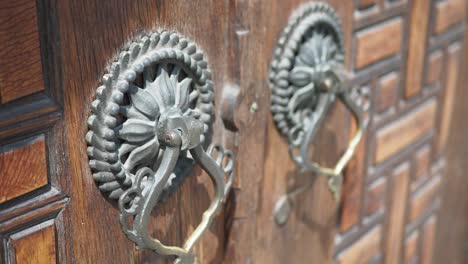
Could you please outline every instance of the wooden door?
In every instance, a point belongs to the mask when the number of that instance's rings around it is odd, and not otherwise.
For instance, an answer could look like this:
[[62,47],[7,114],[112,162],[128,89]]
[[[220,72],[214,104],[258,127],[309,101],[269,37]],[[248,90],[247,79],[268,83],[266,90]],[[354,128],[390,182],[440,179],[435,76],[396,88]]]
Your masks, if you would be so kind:
[[[343,25],[346,55],[346,69],[351,75],[351,86],[369,89],[371,97],[370,124],[354,158],[346,169],[342,198],[338,203],[328,190],[326,178],[301,172],[289,157],[287,141],[276,129],[270,110],[271,93],[268,76],[275,47],[290,15],[306,1],[260,0],[221,1],[127,0],[100,1],[96,0],[0,0],[0,235],[1,261],[7,263],[171,263],[172,258],[164,258],[146,250],[138,250],[122,233],[118,220],[119,210],[115,202],[101,194],[93,179],[86,151],[87,121],[96,92],[110,63],[129,42],[148,32],[161,29],[175,31],[191,39],[204,53],[212,73],[215,101],[212,141],[233,150],[236,155],[235,176],[232,192],[209,230],[195,247],[196,263],[431,263],[435,254],[446,249],[434,246],[437,242],[436,230],[447,230],[451,216],[439,217],[441,200],[438,192],[444,181],[451,182],[444,169],[451,164],[444,153],[451,133],[458,133],[449,130],[460,71],[465,12],[465,0],[381,0],[325,1],[335,8]],[[213,189],[207,175],[196,166],[178,190],[153,211],[151,226],[154,235],[167,244],[180,245],[198,223],[213,194]],[[314,142],[313,153],[320,163],[332,165],[343,152],[354,129],[352,119],[342,104],[336,104]],[[292,212],[286,225],[274,224],[272,212],[277,201],[286,191],[309,184],[307,190],[294,198]]]

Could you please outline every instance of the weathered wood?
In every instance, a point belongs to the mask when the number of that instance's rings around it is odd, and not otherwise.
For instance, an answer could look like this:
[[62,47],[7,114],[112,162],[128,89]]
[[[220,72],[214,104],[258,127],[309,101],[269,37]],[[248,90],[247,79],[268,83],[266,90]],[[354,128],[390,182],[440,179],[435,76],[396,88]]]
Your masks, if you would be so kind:
[[392,189],[389,196],[391,201],[390,203],[389,214],[385,239],[385,263],[401,263],[404,237],[405,217],[407,202],[409,187],[410,176],[409,165],[408,163],[404,163],[394,170],[392,177]]
[[430,1],[424,0],[416,0],[411,2],[410,12],[410,18],[409,25],[410,23],[408,50],[406,66],[405,97],[409,98],[417,94],[421,91],[422,87],[423,70],[425,59],[427,37],[428,35],[428,23],[430,18],[429,14],[431,5]]
[[402,22],[399,18],[375,27],[371,29],[357,34],[356,45],[356,57],[355,64],[356,68],[361,68],[397,53],[401,49],[402,35]]
[[406,240],[404,250],[404,263],[413,263],[417,261],[418,259],[418,246],[419,238],[420,236],[418,231],[414,231]]
[[[105,199],[96,187],[89,169],[85,143],[86,121],[95,91],[109,63],[130,40],[142,33],[157,29],[175,30],[191,39],[204,51],[214,78],[216,106],[212,140],[234,150],[237,155],[236,172],[233,191],[210,230],[195,247],[196,263],[362,263],[374,262],[399,263],[404,258],[429,263],[434,251],[440,263],[464,263],[459,253],[468,229],[463,221],[468,203],[460,200],[466,190],[466,181],[459,168],[466,166],[463,140],[466,98],[457,86],[458,75],[463,79],[461,60],[462,0],[425,1],[383,0],[328,1],[336,8],[344,26],[346,53],[346,68],[350,73],[350,85],[369,87],[372,104],[369,128],[346,172],[341,204],[333,200],[324,177],[301,174],[289,157],[287,141],[276,129],[270,113],[269,67],[275,46],[291,12],[306,1],[256,0],[224,1],[115,0],[111,1],[53,0],[36,1],[22,0],[14,2],[0,1],[1,14],[13,7],[16,12],[6,13],[0,38],[18,31],[18,38],[6,38],[0,45],[8,46],[22,38],[29,38],[21,55],[14,52],[6,54],[8,64],[27,53],[35,61],[20,70],[9,66],[0,68],[0,82],[4,76],[16,85],[0,88],[0,119],[0,145],[5,146],[43,133],[44,139],[39,151],[20,157],[42,159],[35,168],[18,168],[20,160],[16,154],[8,164],[15,167],[11,171],[38,176],[45,168],[47,177],[31,181],[34,190],[0,204],[0,255],[5,263],[10,259],[40,263],[41,259],[63,263],[81,262],[90,263],[170,263],[172,258],[163,258],[145,250],[139,251],[123,236],[119,224],[116,203]],[[180,245],[198,223],[213,194],[209,178],[197,166],[175,194],[154,210],[150,226],[154,236],[169,244]],[[335,163],[355,129],[344,107],[338,102],[323,125],[312,146],[311,158],[330,166]],[[312,186],[293,200],[293,213],[285,226],[278,226],[273,222],[272,210],[278,198],[287,191],[307,184]],[[437,217],[438,187],[442,178],[450,182],[446,189],[448,200],[441,208],[445,213]],[[445,155],[441,151],[445,146],[452,147],[448,172],[442,177]],[[31,243],[38,243],[41,255],[29,248]],[[435,236],[436,219],[441,228]],[[21,80],[27,76],[36,84]],[[35,31],[19,31],[20,26]],[[0,180],[9,183],[2,172]]]
[[434,126],[436,110],[436,102],[432,100],[419,107],[406,115],[401,119],[394,122],[384,127],[377,132],[376,141],[375,163],[378,163],[383,161],[403,148],[407,146],[426,133],[431,130]]
[[462,23],[465,16],[465,0],[445,0],[437,3],[436,8],[436,15],[434,31],[440,34],[447,30],[452,26],[458,23]]
[[40,264],[45,264],[56,263],[56,257],[55,230],[53,222],[48,223],[32,227],[30,230],[26,230],[13,236],[10,240],[15,252],[15,260],[17,264],[35,263]]
[[40,135],[40,136],[24,140],[21,142],[0,147],[0,187],[0,203],[7,201],[38,189],[48,184],[48,178],[47,161],[44,135]]
[[363,236],[360,240],[356,241],[353,245],[341,254],[338,258],[338,263],[341,264],[368,263],[373,259],[377,257],[381,254],[380,249],[380,245],[382,237],[382,230],[380,226],[376,227]]
[[381,111],[384,111],[389,109],[396,104],[398,97],[398,88],[399,76],[396,72],[391,72],[380,79],[378,83],[379,91],[378,109]]
[[41,60],[38,23],[36,1],[32,0],[22,0],[14,1],[2,0],[0,3],[0,41],[1,45],[0,52],[1,63],[0,74],[0,103],[6,103],[21,97],[29,95],[44,89],[43,74]]

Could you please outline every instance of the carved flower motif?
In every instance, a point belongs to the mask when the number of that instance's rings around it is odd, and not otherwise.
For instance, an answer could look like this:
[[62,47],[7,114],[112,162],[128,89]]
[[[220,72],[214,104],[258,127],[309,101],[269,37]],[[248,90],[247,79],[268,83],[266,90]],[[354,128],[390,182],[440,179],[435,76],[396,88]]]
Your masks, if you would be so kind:
[[306,120],[312,116],[319,102],[319,90],[315,82],[322,79],[322,75],[331,69],[331,65],[340,60],[338,44],[334,41],[333,37],[330,33],[313,30],[310,34],[310,36],[300,47],[298,53],[295,59],[294,67],[289,75],[289,79],[296,89],[296,90],[289,103],[289,107],[292,111],[291,117],[297,123],[301,123],[304,119]]
[[141,167],[147,167],[151,168],[157,164],[158,153],[160,152],[160,147],[157,135],[158,123],[161,118],[170,115],[188,115],[192,113],[189,107],[191,102],[197,99],[198,94],[195,90],[191,92],[190,90],[192,79],[187,77],[179,81],[179,78],[181,69],[175,65],[170,74],[167,65],[158,66],[156,78],[154,78],[154,67],[148,67],[143,70],[143,87],[140,87],[135,84],[130,84],[129,91],[129,105],[121,108],[123,109],[123,115],[127,118],[122,125],[116,129],[117,135],[122,141],[119,150],[119,156],[123,163],[124,169],[128,172],[132,173],[134,168]]

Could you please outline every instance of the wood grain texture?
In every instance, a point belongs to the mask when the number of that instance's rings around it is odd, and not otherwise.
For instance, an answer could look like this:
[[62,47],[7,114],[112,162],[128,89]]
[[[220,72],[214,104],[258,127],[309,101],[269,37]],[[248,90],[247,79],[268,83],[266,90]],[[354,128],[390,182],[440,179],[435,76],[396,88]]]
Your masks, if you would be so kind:
[[466,0],[445,0],[437,2],[436,9],[436,13],[435,11],[436,16],[434,30],[438,34],[442,33],[447,30],[452,26],[458,23],[462,22],[465,16],[465,8]]
[[408,98],[418,94],[422,88],[422,84],[424,64],[426,52],[426,41],[428,33],[429,16],[431,4],[431,2],[426,0],[415,0],[411,1],[410,14],[410,18],[409,25],[410,23],[409,37],[408,50],[406,66],[406,74],[405,97]]
[[[329,0],[337,9],[344,26],[348,70],[352,71],[352,84],[370,86],[374,106],[371,114],[377,116],[346,171],[342,204],[338,204],[330,197],[324,177],[300,174],[289,157],[286,140],[278,134],[270,114],[270,89],[267,78],[274,47],[290,13],[304,1],[271,1],[263,0],[217,1],[122,0],[102,1],[62,0],[31,1],[21,0],[16,3],[39,4],[39,10],[32,15],[39,14],[39,27],[59,22],[58,40],[45,42],[58,52],[63,61],[54,61],[58,75],[63,76],[63,84],[58,77],[56,85],[64,88],[63,110],[60,98],[41,93],[9,101],[10,109],[0,107],[0,141],[11,142],[35,132],[48,130],[47,126],[60,127],[62,116],[65,124],[66,148],[55,147],[61,135],[59,130],[48,135],[44,145],[49,163],[51,190],[7,208],[0,206],[0,233],[10,233],[17,229],[23,229],[43,218],[58,215],[66,219],[62,225],[70,224],[73,228],[57,230],[57,261],[61,263],[77,262],[92,263],[172,263],[170,258],[162,258],[148,251],[139,251],[123,236],[118,223],[118,210],[115,204],[105,199],[97,189],[88,168],[84,138],[90,102],[108,63],[133,36],[159,28],[176,30],[193,40],[205,51],[215,82],[216,118],[213,130],[213,141],[232,149],[238,154],[234,190],[209,231],[195,248],[196,263],[216,264],[221,263],[331,263],[335,256],[340,263],[376,263],[387,259],[387,250],[398,252],[388,263],[398,263],[403,259],[404,229],[418,230],[420,239],[430,241],[421,243],[421,260],[428,259],[426,249],[451,251],[464,243],[462,235],[447,236],[445,240],[450,249],[443,243],[437,247],[429,245],[435,238],[433,227],[425,222],[428,210],[422,209],[416,221],[406,223],[406,213],[395,204],[402,203],[407,209],[406,193],[412,178],[418,182],[411,190],[418,190],[417,195],[409,194],[416,202],[419,192],[426,189],[425,181],[435,177],[427,169],[444,158],[443,154],[433,155],[431,147],[436,135],[442,135],[442,128],[432,134],[432,127],[441,127],[437,117],[444,108],[442,99],[450,79],[446,53],[461,36],[451,32],[459,22],[450,22],[437,13],[442,3],[459,1],[406,1],[376,0],[349,1]],[[206,175],[197,167],[176,193],[154,210],[151,225],[154,235],[169,244],[181,245],[188,234],[198,222],[212,195],[212,188]],[[311,158],[332,166],[345,147],[353,128],[344,108],[337,104],[324,124],[311,151]],[[287,191],[310,183],[310,189],[295,198],[293,212],[287,224],[280,227],[273,222],[272,211],[278,197]],[[431,36],[430,45],[413,52],[410,39],[414,27],[438,28],[435,18],[442,19],[446,25],[440,36]],[[405,99],[407,76],[421,71],[429,88],[419,87],[410,101]],[[446,177],[459,180],[448,191],[462,196],[467,187],[458,171],[465,163],[459,162],[452,170]],[[413,23],[420,14],[411,13],[417,3],[432,5],[427,25]],[[453,213],[462,200],[453,198],[445,206],[452,212],[443,222],[460,226],[461,212]],[[459,161],[468,155],[461,150],[464,136],[453,143],[458,146],[458,157],[452,156],[451,160]],[[393,171],[395,166],[404,163],[404,184]],[[231,101],[230,113],[225,115],[222,100],[226,95]],[[437,196],[435,191],[420,208],[433,205]],[[447,142],[463,130],[447,130]],[[412,61],[399,51],[419,53]],[[67,158],[66,173],[61,173],[59,162]],[[58,16],[52,21],[44,20],[55,12]],[[225,94],[227,84],[236,92]],[[467,261],[451,262],[445,257],[441,263],[463,263]],[[70,192],[61,186],[70,181]],[[49,81],[48,70],[44,67],[45,81]],[[13,3],[0,0],[0,7]],[[455,113],[450,109],[446,114],[450,119]],[[453,123],[446,121],[445,127],[453,127]],[[353,15],[360,16],[359,21],[353,21]],[[53,33],[54,27],[43,31]],[[458,245],[450,240],[456,236]],[[453,95],[453,101],[462,100]]]
[[440,178],[437,177],[433,179],[422,188],[423,189],[418,190],[414,197],[411,199],[408,220],[410,223],[415,221],[421,217],[429,208],[434,202],[434,198],[438,191],[440,183]]
[[56,263],[56,258],[55,229],[52,221],[51,222],[32,227],[12,236],[10,242],[14,248],[16,264],[27,264],[31,263],[44,264],[49,264]]
[[[333,254],[334,235],[337,217],[337,205],[327,187],[326,178],[308,173],[303,174],[291,160],[288,151],[287,140],[279,134],[269,113],[270,99],[258,97],[257,100],[266,99],[263,110],[267,112],[267,122],[263,172],[259,179],[259,194],[256,212],[256,238],[253,243],[247,242],[248,249],[254,257],[250,259],[246,257],[233,259],[226,257],[228,263],[301,263],[305,262],[320,263],[331,263]],[[268,68],[262,68],[260,72],[250,70],[254,65],[269,66],[260,62],[258,57],[249,52],[260,48],[262,55],[270,61],[275,46],[280,35],[287,23],[288,14],[303,1],[278,1],[276,6],[271,9],[272,13],[267,13],[265,22],[268,28],[276,28],[272,35],[268,34],[266,38],[273,41],[266,41],[261,35],[251,36],[251,41],[255,41],[243,47],[241,54],[250,54],[244,63],[239,64],[241,76],[250,76],[253,78],[240,78],[245,83],[239,87],[248,87],[253,90],[256,75],[267,76]],[[310,157],[323,164],[330,166],[334,164],[346,145],[347,129],[343,107],[337,103],[327,117],[326,124],[320,129],[313,144]],[[272,216],[274,206],[280,196],[302,185],[308,185],[307,190],[294,198],[294,207],[286,224],[280,227],[274,223]],[[351,33],[351,24],[346,22],[351,21],[352,15],[351,2],[329,1],[336,9],[345,26],[344,31],[347,36]],[[251,14],[248,25],[253,32],[261,32],[263,20]],[[258,1],[248,1],[248,6],[238,5],[239,10],[244,7],[244,12],[250,8],[251,12],[259,8],[257,12],[270,5],[265,2],[257,6]],[[240,161],[249,166],[254,166],[250,156],[245,156],[246,160]],[[244,230],[248,230],[249,218],[241,219]],[[260,134],[260,139],[244,147],[249,148],[263,142]],[[244,240],[236,239],[237,245],[245,248]],[[246,174],[249,180],[243,180],[247,184],[252,183],[252,178]],[[325,147],[329,150],[325,153],[321,150]],[[236,233],[238,229],[232,229],[232,234]],[[256,124],[262,119],[255,119]],[[269,87],[264,85],[266,92]],[[267,85],[266,80],[261,82]],[[232,248],[233,252],[238,248]]]
[[[468,104],[465,102],[468,97],[468,91],[465,84],[468,82],[468,38],[464,37],[463,52],[460,56],[463,63],[460,70],[460,80],[457,88],[455,92],[452,120],[447,141],[446,155],[447,159],[447,168],[443,179],[440,212],[436,222],[434,247],[433,253],[432,263],[468,263],[468,256],[465,245],[468,243],[468,225],[466,219],[468,219],[468,198],[460,199],[460,197],[466,197],[466,192],[468,185],[466,174],[468,170],[468,149],[465,143],[468,132],[468,122],[466,122],[466,113],[468,113]],[[465,26],[468,22],[468,16],[465,16]],[[468,33],[468,27],[465,27],[465,37]],[[445,250],[439,250],[439,248],[445,248]]]
[[444,60],[443,53],[439,50],[430,54],[429,58],[428,59],[428,68],[426,76],[426,83],[429,84],[440,83],[442,79],[442,76],[441,76],[443,68],[443,58]]
[[383,161],[399,151],[413,142],[429,131],[434,127],[437,104],[435,100],[430,100],[412,111],[408,113],[401,118],[389,124],[377,131],[376,138],[376,149],[374,157],[375,162],[378,163]]
[[387,110],[396,104],[398,97],[398,87],[399,77],[396,72],[392,72],[380,78],[378,84],[379,90],[378,107],[379,111],[383,111]]
[[385,263],[389,264],[396,263],[401,263],[404,237],[405,217],[409,187],[410,176],[409,165],[408,163],[404,163],[395,169],[392,178],[392,188],[389,195],[390,202],[385,239]]
[[437,249],[434,248],[435,241],[436,225],[437,219],[434,215],[431,218],[427,220],[423,227],[422,241],[421,256],[421,264],[429,264],[436,263],[433,258],[434,254],[434,253]]
[[44,89],[43,74],[41,60],[38,22],[36,5],[36,1],[32,0],[20,0],[16,1],[0,0],[0,41],[1,45],[0,52],[1,63],[0,72],[0,103],[6,103],[21,97],[35,93]]
[[375,257],[380,256],[380,243],[382,236],[382,231],[380,227],[376,227],[370,231],[366,234],[338,257],[338,264],[363,264],[368,263]]
[[420,180],[423,177],[428,175],[429,171],[429,167],[431,164],[431,150],[430,146],[425,146],[416,152],[414,159],[414,165],[415,169],[414,173],[414,177],[416,181]]
[[2,151],[0,154],[0,187],[0,202],[4,202],[30,192],[48,184],[47,160],[46,158],[45,137],[42,135],[34,138],[30,138],[18,143],[0,147]]
[[455,91],[457,87],[459,68],[460,63],[461,47],[460,43],[454,43],[448,48],[447,71],[446,70],[447,76],[445,86],[445,91],[443,104],[442,115],[437,145],[439,153],[443,150],[446,144],[450,126],[452,112],[454,101]]
[[377,25],[362,32],[357,33],[355,48],[356,52],[355,65],[358,69],[378,61],[395,54],[400,51],[402,38],[402,21],[400,18],[396,18],[381,25]]
[[408,264],[417,262],[418,256],[418,249],[419,235],[419,231],[416,231],[409,235],[409,236],[406,240],[404,248],[404,263],[408,263]]
[[[115,204],[106,200],[96,187],[88,165],[85,137],[87,130],[86,121],[96,89],[109,61],[121,51],[122,45],[143,31],[149,31],[157,29],[173,29],[192,40],[204,51],[213,74],[216,102],[220,102],[227,57],[227,5],[221,1],[199,1],[195,2],[179,1],[150,1],[146,0],[132,1],[94,1],[90,2],[68,0],[60,2],[58,13],[60,22],[60,42],[62,54],[64,85],[68,89],[64,95],[64,105],[67,147],[69,159],[70,191],[70,222],[72,226],[86,226],[86,228],[72,228],[72,235],[74,243],[72,254],[82,262],[95,263],[106,263],[111,259],[114,263],[145,262],[171,263],[172,259],[159,256],[147,250],[136,250],[135,245],[124,237],[118,222],[118,209]],[[192,174],[173,196],[154,210],[152,220],[150,224],[153,235],[166,244],[181,246],[188,235],[199,222],[204,211],[208,208],[212,195],[212,185],[207,175],[199,169],[194,169]],[[221,263],[223,256],[226,227],[225,214],[221,211],[213,225],[194,250],[198,263]],[[223,132],[221,119],[217,116],[213,130],[213,141],[225,145],[221,137]],[[93,239],[89,240],[89,234],[93,234]],[[107,246],[111,240],[113,247]]]
[[366,196],[366,201],[365,212],[366,216],[370,216],[379,211],[380,210],[384,211],[385,207],[386,189],[387,187],[386,178],[382,178],[377,180],[373,183],[368,188]]

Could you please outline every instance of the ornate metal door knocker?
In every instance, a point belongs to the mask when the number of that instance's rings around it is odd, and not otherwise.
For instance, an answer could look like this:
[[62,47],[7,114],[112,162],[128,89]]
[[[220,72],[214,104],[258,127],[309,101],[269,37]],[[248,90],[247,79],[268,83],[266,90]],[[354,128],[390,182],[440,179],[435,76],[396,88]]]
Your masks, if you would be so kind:
[[[234,166],[233,154],[216,144],[211,144],[205,152],[204,147],[212,120],[213,103],[214,97],[210,71],[202,53],[195,44],[176,33],[161,31],[141,38],[130,45],[111,66],[109,73],[103,76],[103,85],[97,88],[96,100],[92,104],[92,113],[88,120],[89,130],[87,134],[89,164],[92,169],[94,179],[102,192],[106,193],[109,198],[118,200],[121,228],[127,238],[136,243],[138,249],[149,249],[161,255],[173,255],[177,257],[175,263],[193,263],[194,259],[191,253],[193,246],[200,238],[212,222],[231,186]],[[167,246],[149,234],[148,223],[152,209],[168,195],[175,190],[194,164],[198,163],[209,175],[215,187],[215,195],[209,207],[203,214],[202,221],[189,237],[183,247]]]
[[[354,153],[368,122],[365,118],[365,113],[369,108],[369,103],[367,91],[358,88],[352,89],[347,85],[347,74],[344,69],[344,43],[341,23],[336,13],[328,4],[313,2],[301,6],[291,17],[289,22],[279,40],[271,66],[270,83],[272,90],[272,106],[271,110],[278,130],[288,139],[290,152],[290,156],[302,171],[313,172],[328,177],[329,188],[338,199],[342,182],[342,171]],[[357,132],[350,142],[347,149],[334,168],[323,167],[317,163],[309,160],[309,147],[318,128],[336,99],[340,99],[355,117],[357,122]],[[277,223],[285,223],[289,206],[289,196],[282,197],[276,207],[275,215]]]

